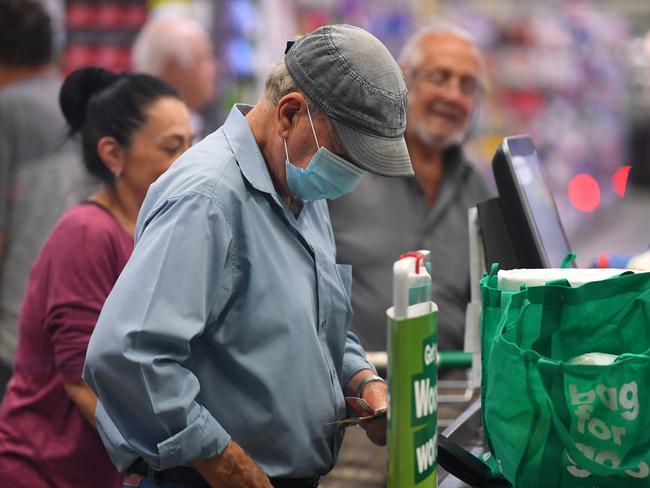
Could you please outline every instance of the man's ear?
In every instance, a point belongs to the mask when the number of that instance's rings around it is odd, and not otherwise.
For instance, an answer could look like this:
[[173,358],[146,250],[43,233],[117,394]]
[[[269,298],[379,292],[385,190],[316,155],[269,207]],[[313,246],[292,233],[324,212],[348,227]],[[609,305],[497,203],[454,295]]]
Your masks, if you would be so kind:
[[276,110],[276,122],[278,129],[278,133],[282,138],[286,139],[291,128],[294,127],[297,121],[296,115],[302,111],[306,101],[304,96],[298,92],[291,92],[283,97],[278,103]]
[[104,164],[116,177],[120,175],[124,169],[124,165],[126,157],[124,148],[114,137],[108,136],[104,136],[97,142],[97,151],[100,158]]

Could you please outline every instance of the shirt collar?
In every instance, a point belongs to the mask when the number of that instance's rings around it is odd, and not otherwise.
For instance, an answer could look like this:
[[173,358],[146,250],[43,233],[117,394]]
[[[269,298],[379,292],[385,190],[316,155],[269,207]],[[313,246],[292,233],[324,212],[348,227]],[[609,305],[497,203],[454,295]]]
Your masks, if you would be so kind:
[[[464,151],[460,145],[453,145],[443,151],[443,158],[444,174],[440,183],[440,187],[451,185],[454,186],[460,184],[460,182],[471,169],[470,164],[465,158]],[[416,175],[414,175],[403,179],[409,184],[421,190],[419,181]]]
[[459,184],[460,180],[467,174],[470,169],[469,164],[465,158],[464,153],[461,146],[456,145],[447,148],[443,154],[443,162],[445,175],[444,175],[443,180],[447,180],[455,184]]
[[244,177],[253,187],[262,192],[270,194],[274,196],[276,200],[278,199],[267,165],[263,157],[250,127],[244,116],[252,109],[252,105],[242,104],[235,104],[231,110],[224,124],[224,133],[234,153],[237,162]]
[[[274,187],[269,170],[245,116],[254,106],[246,104],[235,104],[231,110],[223,126],[225,135],[234,153],[236,161],[245,179],[258,191],[269,194],[275,202],[281,208],[289,220],[295,222],[295,218]],[[317,201],[303,201],[301,215],[308,211],[316,205]]]

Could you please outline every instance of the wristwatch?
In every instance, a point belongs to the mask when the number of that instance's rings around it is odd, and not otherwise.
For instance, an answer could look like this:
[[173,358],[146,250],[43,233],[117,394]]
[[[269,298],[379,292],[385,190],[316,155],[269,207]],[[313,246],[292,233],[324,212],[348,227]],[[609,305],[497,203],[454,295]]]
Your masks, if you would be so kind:
[[385,384],[385,380],[381,377],[375,374],[369,375],[364,377],[361,381],[357,387],[355,395],[356,397],[361,398],[364,390],[368,383],[379,381]]

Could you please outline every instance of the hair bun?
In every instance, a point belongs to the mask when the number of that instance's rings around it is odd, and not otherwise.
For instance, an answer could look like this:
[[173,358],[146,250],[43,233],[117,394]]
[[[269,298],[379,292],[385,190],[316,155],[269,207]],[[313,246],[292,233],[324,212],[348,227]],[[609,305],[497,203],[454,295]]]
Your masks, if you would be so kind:
[[75,71],[68,75],[63,83],[60,91],[59,100],[60,106],[72,133],[78,132],[84,124],[88,105],[90,100],[93,95],[101,91],[118,78],[118,75],[102,68],[90,67],[86,67]]

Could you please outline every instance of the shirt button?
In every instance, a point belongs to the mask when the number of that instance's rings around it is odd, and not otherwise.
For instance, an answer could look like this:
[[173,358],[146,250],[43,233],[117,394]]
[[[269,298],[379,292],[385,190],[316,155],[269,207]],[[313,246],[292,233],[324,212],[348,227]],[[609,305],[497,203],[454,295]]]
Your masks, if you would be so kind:
[[320,270],[321,277],[322,276],[324,276],[325,272],[324,273],[324,269],[321,265]]
[[321,323],[321,328],[325,328],[327,324],[327,320],[322,320]]

